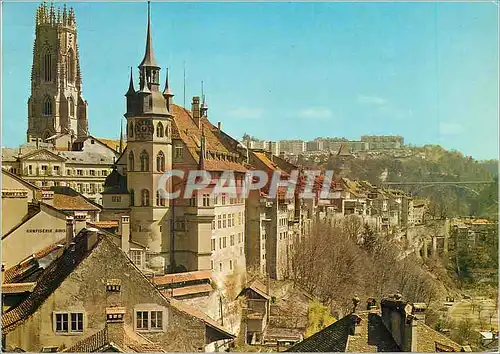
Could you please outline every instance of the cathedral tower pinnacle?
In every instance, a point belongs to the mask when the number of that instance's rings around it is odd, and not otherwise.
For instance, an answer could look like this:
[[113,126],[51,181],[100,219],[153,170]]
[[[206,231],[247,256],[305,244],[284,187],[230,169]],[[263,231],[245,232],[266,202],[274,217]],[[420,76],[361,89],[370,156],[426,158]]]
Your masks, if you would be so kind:
[[87,108],[87,103],[82,96],[82,84],[77,39],[76,19],[73,8],[56,9],[53,3],[49,8],[45,2],[37,8],[35,23],[35,36],[31,77],[31,93],[28,103],[28,123],[27,142],[40,139],[44,140],[53,136],[68,135],[71,141],[88,135]]

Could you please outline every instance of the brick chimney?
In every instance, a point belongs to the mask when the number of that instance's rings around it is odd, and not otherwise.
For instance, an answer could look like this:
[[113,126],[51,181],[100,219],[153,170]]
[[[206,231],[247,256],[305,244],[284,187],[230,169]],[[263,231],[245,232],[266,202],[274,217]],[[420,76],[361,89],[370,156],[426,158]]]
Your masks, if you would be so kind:
[[121,306],[121,279],[106,279],[106,325],[110,341],[118,343],[122,343],[125,335],[124,328],[124,316],[126,312],[125,308]]
[[192,113],[193,119],[198,128],[202,127],[201,126],[201,122],[200,105],[200,97],[196,96],[193,97],[192,106]]
[[68,248],[73,241],[75,233],[74,232],[74,218],[71,216],[67,216],[66,219],[66,242],[65,247]]
[[351,315],[351,321],[352,321],[349,335],[360,335],[361,333],[361,324],[362,320],[357,314],[353,313]]
[[107,307],[105,311],[106,311],[106,326],[108,334],[108,337],[111,342],[119,343],[123,343],[125,337],[124,322],[124,317],[126,313],[126,307]]
[[130,217],[128,216],[121,216],[120,220],[119,221],[119,233],[121,237],[121,250],[128,254],[129,250],[130,230]]
[[74,215],[75,225],[75,234],[77,235],[82,229],[86,228],[87,218],[87,212],[81,212],[75,211]]

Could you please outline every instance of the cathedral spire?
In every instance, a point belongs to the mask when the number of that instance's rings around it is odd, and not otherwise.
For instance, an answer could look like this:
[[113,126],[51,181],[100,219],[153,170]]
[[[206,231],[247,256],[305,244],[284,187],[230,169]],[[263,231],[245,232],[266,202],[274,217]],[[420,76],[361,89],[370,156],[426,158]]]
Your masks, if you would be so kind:
[[150,1],[148,1],[148,15],[147,30],[146,43],[145,54],[143,59],[139,66],[140,68],[143,67],[158,67],[156,62],[154,58],[152,43],[151,29],[150,10]]

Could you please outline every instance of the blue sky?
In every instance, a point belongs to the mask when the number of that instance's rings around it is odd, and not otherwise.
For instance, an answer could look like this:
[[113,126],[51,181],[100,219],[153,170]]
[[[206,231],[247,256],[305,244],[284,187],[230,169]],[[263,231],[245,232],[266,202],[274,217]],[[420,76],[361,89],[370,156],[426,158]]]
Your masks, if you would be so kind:
[[[237,138],[246,133],[265,139],[312,139],[318,136],[344,136],[355,140],[364,134],[400,134],[410,144],[438,143],[449,149],[455,149],[479,159],[498,158],[498,5],[493,2],[476,3],[170,3],[153,2],[151,6],[154,54],[162,69],[162,80],[168,65],[176,103],[183,105],[183,62],[187,67],[186,104],[190,106],[191,96],[200,94],[201,79],[204,83],[212,122],[222,121],[223,130]],[[125,108],[124,94],[128,86],[129,67],[133,66],[136,80],[137,67],[144,54],[147,9],[146,2],[122,3],[71,3],[76,12],[84,98],[88,100],[90,129],[94,136],[117,137]],[[34,34],[34,15],[38,3],[3,2],[2,146],[16,146],[24,142],[27,126],[27,102],[30,92],[30,75]]]

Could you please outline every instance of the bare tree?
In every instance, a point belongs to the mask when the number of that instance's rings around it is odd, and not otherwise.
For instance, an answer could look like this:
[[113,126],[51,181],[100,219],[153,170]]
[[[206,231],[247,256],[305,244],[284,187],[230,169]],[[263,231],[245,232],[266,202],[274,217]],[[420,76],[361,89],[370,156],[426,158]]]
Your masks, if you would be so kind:
[[342,225],[343,233],[346,237],[355,242],[357,242],[358,238],[361,233],[363,227],[363,223],[360,217],[356,215],[350,215],[343,219]]

